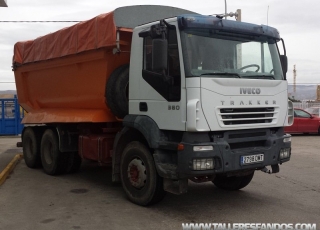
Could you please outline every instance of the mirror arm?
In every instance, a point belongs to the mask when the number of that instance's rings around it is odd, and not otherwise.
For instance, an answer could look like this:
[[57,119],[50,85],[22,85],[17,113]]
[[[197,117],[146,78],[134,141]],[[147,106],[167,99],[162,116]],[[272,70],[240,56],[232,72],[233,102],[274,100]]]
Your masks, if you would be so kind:
[[168,21],[167,23],[165,19],[163,19],[159,22],[162,23],[163,23],[166,27],[170,29],[175,28],[175,26],[168,23]]
[[285,44],[283,38],[281,38],[282,43],[284,51],[284,56],[286,56],[286,51]]

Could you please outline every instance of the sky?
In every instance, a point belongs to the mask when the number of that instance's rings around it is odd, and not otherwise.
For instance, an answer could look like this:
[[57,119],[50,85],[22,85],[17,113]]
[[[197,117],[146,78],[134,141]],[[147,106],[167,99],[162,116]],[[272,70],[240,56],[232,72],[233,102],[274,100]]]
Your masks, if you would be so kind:
[[[287,75],[288,83],[293,83],[293,65],[296,65],[297,74],[296,83],[299,84],[307,83],[320,84],[320,63],[319,59],[320,45],[320,1],[316,0],[306,0],[302,1],[292,0],[226,0],[227,4],[227,12],[234,12],[240,8],[242,12],[242,21],[251,23],[268,25],[276,28],[280,31],[280,36],[284,39],[288,58],[288,71]],[[8,7],[0,7],[0,21],[81,21],[90,19],[100,14],[109,12],[119,7],[134,5],[163,5],[177,7],[193,11],[205,15],[220,14],[225,12],[225,0],[199,0],[195,1],[185,0],[164,0],[160,1],[148,0],[121,0],[115,1],[89,0],[7,0]],[[38,37],[75,24],[76,23],[18,23],[0,22],[0,90],[15,90],[14,75],[11,69],[13,52],[13,47],[16,42],[34,39]]]

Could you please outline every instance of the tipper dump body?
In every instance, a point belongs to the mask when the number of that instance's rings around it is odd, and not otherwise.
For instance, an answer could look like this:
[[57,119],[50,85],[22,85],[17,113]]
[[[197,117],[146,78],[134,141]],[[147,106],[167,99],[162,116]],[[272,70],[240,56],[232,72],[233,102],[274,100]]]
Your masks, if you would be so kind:
[[120,66],[130,63],[130,56],[132,33],[133,28],[139,25],[185,13],[193,12],[173,7],[144,5],[146,6],[139,6],[122,7],[110,12],[79,23],[33,40],[17,42],[14,47],[13,66],[19,103],[28,112],[21,123],[28,124],[63,123],[112,122],[117,120],[109,108],[106,99],[106,84],[111,73]]
[[[14,50],[14,70],[18,96],[20,104],[28,113],[24,118],[23,123],[80,122],[102,122],[115,121],[115,118],[108,108],[105,98],[106,83],[110,75],[117,67],[129,63],[132,29],[128,28],[117,28],[114,21],[114,12],[101,15],[89,20],[30,41],[16,43]],[[121,46],[123,52],[113,55],[113,48],[117,46],[118,41]],[[120,33],[121,40],[117,41],[117,31]]]

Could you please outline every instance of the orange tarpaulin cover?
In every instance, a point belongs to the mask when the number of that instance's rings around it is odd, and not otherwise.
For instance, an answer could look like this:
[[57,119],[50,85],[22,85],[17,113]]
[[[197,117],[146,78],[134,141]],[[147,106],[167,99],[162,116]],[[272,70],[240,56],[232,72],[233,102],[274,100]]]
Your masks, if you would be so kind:
[[99,48],[113,46],[116,44],[116,26],[114,20],[114,12],[104,14],[100,15],[90,20],[82,22],[47,35],[38,38],[34,40],[19,42],[16,43],[14,47],[14,52],[13,63],[17,64],[21,64],[46,60],[65,56]]

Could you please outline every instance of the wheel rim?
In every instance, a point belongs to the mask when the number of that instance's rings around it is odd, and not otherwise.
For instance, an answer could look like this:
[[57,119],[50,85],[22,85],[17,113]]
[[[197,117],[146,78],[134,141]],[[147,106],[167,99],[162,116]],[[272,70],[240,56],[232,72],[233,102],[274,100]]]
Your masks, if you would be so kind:
[[132,186],[138,189],[140,189],[144,187],[145,186],[147,177],[146,172],[146,168],[144,162],[139,158],[135,158],[128,164],[128,168],[127,170],[129,182],[130,182]]
[[53,160],[53,146],[51,142],[47,142],[46,146],[44,150],[44,158],[47,164],[52,164]]

